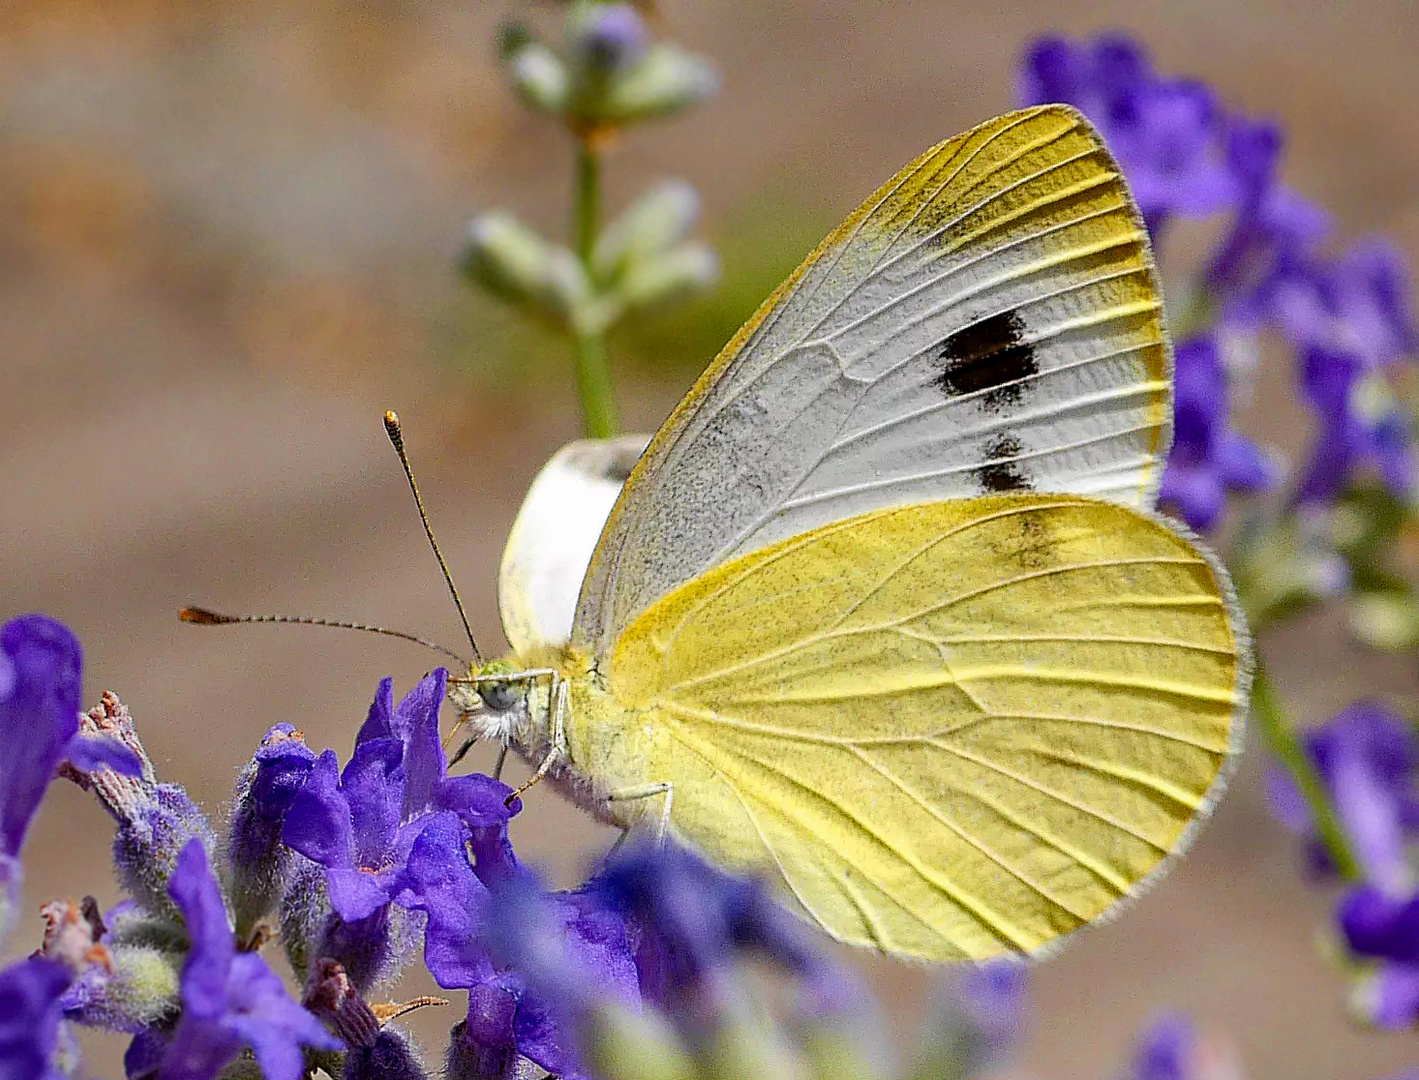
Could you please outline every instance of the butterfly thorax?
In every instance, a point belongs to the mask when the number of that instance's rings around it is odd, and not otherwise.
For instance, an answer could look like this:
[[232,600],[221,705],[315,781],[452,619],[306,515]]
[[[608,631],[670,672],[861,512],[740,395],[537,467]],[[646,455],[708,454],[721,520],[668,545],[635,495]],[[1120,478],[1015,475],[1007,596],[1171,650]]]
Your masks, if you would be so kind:
[[[544,778],[559,791],[609,825],[630,826],[644,811],[643,805],[609,806],[606,797],[610,792],[644,783],[643,752],[635,745],[650,734],[642,717],[635,717],[612,694],[588,654],[571,646],[531,650],[488,664],[469,675],[505,670],[509,675],[551,669],[566,686],[559,750]],[[460,719],[477,737],[505,744],[535,770],[557,749],[553,678],[542,676],[518,684],[518,692],[508,709],[491,709],[470,682],[451,685],[449,699]]]

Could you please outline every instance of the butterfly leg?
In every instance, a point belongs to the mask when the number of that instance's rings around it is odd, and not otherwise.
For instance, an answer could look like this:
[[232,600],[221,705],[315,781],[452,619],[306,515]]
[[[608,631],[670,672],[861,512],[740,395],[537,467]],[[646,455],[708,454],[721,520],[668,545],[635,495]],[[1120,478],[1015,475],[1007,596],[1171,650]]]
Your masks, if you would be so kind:
[[542,780],[557,761],[566,755],[565,730],[565,713],[567,708],[568,684],[558,673],[552,672],[548,708],[550,723],[550,747],[533,775],[504,800],[508,805]]
[[674,782],[664,781],[629,787],[610,792],[607,796],[607,802],[622,802],[643,799],[664,795],[660,818],[656,831],[657,844],[663,844],[667,835],[673,806]]

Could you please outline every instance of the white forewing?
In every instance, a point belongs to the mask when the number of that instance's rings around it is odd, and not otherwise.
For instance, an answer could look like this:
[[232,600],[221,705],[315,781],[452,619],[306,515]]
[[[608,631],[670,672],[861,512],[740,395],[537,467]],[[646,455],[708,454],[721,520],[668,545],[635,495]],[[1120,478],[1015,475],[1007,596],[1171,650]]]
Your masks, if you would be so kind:
[[499,606],[505,634],[514,650],[521,654],[538,646],[560,646],[570,639],[577,597],[597,540],[625,479],[649,438],[645,435],[630,435],[611,440],[584,440],[568,444],[558,451],[535,478],[511,529],[499,571]]
[[666,592],[717,563],[831,522],[892,505],[1020,490],[1088,494],[1140,508],[1152,504],[1169,435],[1171,370],[1157,285],[1145,230],[1112,159],[1087,121],[1067,106],[1049,106],[1003,117],[928,151],[880,189],[800,267],[728,346],[650,443],[612,514],[580,594],[576,639],[603,657],[629,621]]

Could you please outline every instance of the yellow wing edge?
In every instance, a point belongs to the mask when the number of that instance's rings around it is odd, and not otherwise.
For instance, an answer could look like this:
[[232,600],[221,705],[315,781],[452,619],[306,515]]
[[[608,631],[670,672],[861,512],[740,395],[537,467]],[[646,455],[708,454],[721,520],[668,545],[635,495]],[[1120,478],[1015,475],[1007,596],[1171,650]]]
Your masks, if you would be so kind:
[[[1134,511],[1187,541],[1204,558],[1221,593],[1237,652],[1235,703],[1231,716],[1228,749],[1221,765],[1198,806],[1169,852],[1122,896],[1093,918],[1082,930],[1107,925],[1127,912],[1137,900],[1154,887],[1191,849],[1201,831],[1212,817],[1239,766],[1245,743],[1252,688],[1256,673],[1255,644],[1229,572],[1217,554],[1187,525],[1157,511]],[[1033,960],[1048,959],[1068,944],[1075,934],[1067,933],[1056,937],[1026,954]]]

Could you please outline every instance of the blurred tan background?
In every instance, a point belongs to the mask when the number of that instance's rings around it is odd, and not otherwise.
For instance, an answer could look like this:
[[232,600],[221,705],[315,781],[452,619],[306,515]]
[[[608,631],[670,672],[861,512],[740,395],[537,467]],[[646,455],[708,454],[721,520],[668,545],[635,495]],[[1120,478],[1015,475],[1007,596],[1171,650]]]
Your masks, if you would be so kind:
[[[466,220],[478,209],[506,204],[552,232],[565,228],[570,151],[551,124],[524,112],[504,86],[491,40],[501,16],[552,11],[503,3],[148,0],[2,0],[0,29],[0,615],[38,608],[69,621],[88,646],[87,698],[111,687],[130,705],[165,779],[182,781],[215,812],[262,731],[283,719],[344,754],[382,674],[406,687],[435,660],[415,647],[351,634],[293,628],[193,629],[174,618],[182,603],[370,620],[460,643],[458,627],[378,421],[383,408],[398,407],[431,512],[486,649],[501,647],[492,586],[500,544],[532,472],[577,426],[560,350],[458,282],[453,266]],[[657,28],[720,64],[724,92],[706,108],[624,140],[608,167],[612,206],[653,177],[684,176],[705,194],[707,235],[723,252],[727,284],[718,298],[622,336],[621,391],[631,427],[652,428],[753,303],[855,202],[916,151],[1012,105],[1012,64],[1026,40],[1044,30],[1133,29],[1152,47],[1162,69],[1209,80],[1233,106],[1282,118],[1290,134],[1289,181],[1333,210],[1344,233],[1386,231],[1419,259],[1419,16],[1408,0],[1329,5],[1265,2],[705,2],[668,0]],[[1186,1008],[1235,1047],[1253,1078],[1379,1078],[1419,1059],[1419,1039],[1357,1032],[1342,1019],[1341,987],[1313,947],[1331,899],[1299,879],[1295,844],[1266,815],[1255,747],[1213,825],[1169,879],[1113,925],[1083,935],[1036,974],[1034,1024],[1017,1072],[1062,1080],[1116,1076],[1133,1031],[1161,1009]],[[1412,689],[1409,665],[1361,655],[1330,620],[1316,618],[1266,646],[1278,680],[1305,717],[1318,720],[1359,692]],[[57,786],[29,841],[27,903],[90,891],[111,903],[105,816],[78,792]],[[551,793],[533,794],[513,833],[521,853],[571,883],[606,837]],[[1288,446],[1303,438],[1285,372],[1265,372],[1251,428]],[[925,972],[869,960],[901,1030],[917,1015]],[[91,1072],[119,1075],[120,1040],[89,1039]],[[431,1044],[456,1018],[456,1007],[417,1020]]]

